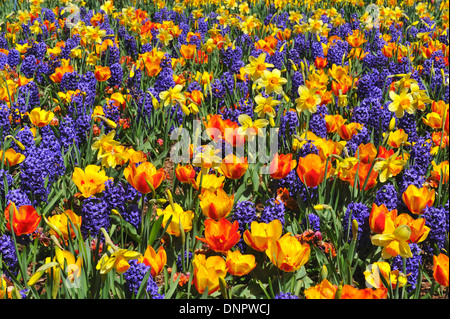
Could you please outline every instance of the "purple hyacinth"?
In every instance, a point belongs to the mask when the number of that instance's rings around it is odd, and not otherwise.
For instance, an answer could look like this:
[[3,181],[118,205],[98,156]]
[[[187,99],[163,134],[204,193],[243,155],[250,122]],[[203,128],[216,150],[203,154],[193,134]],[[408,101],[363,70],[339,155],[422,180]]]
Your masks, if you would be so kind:
[[[140,287],[145,276],[150,270],[150,266],[147,266],[143,263],[138,263],[137,260],[130,260],[129,263],[130,267],[123,275],[125,281],[125,286],[127,290],[128,294],[135,295],[138,293]],[[164,299],[164,294],[160,294],[158,291],[158,287],[152,276],[150,275],[147,282],[145,290],[149,295],[151,299]]]

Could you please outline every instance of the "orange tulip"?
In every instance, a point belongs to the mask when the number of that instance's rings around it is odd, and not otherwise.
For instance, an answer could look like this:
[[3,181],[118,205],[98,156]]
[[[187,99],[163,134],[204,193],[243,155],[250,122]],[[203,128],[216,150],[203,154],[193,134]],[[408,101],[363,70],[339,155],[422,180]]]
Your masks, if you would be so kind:
[[337,132],[337,127],[345,122],[345,121],[341,115],[339,114],[335,114],[337,115],[325,115],[324,117],[324,121],[325,119],[327,129],[327,133],[333,133]]
[[206,130],[207,133],[210,138],[215,141],[220,141],[223,137],[224,136],[225,124],[220,114],[216,114],[214,115],[210,115],[207,117],[207,121],[204,122]]
[[326,67],[328,63],[327,58],[317,57],[316,58],[314,62],[314,66],[315,65],[317,69],[322,69]]
[[[332,155],[339,155],[341,154],[344,147],[344,144],[343,144],[339,142],[327,139],[319,138],[314,141],[315,146],[318,148],[320,158],[324,161],[326,161],[329,156]],[[331,160],[335,160],[332,157]]]
[[[378,172],[372,169],[372,171],[369,176],[370,167],[371,169],[372,164],[366,164],[360,163],[353,166],[351,173],[353,177],[351,178],[350,179],[350,183],[353,188],[354,186],[355,180],[357,180],[359,190],[362,190],[367,179],[367,183],[366,186],[364,190],[366,191],[374,187],[377,183]],[[358,176],[355,175],[358,173]]]
[[315,187],[319,185],[324,180],[325,176],[325,171],[327,168],[327,177],[331,172],[331,162],[330,160],[326,169],[326,162],[321,159],[321,157],[313,153],[312,153],[298,159],[297,173],[301,181],[308,187]]
[[449,257],[446,255],[440,252],[439,256],[433,256],[433,278],[440,284],[445,287],[449,287]]
[[275,241],[279,239],[282,233],[282,225],[280,220],[275,219],[269,223],[260,223],[253,221],[250,226],[250,231],[245,229],[243,236],[245,243],[249,246],[255,250],[260,251],[265,251],[268,247],[270,241]]
[[442,182],[443,184],[447,184],[449,180],[449,161],[447,160],[442,162],[438,165],[433,161],[432,160],[432,165],[433,169],[430,173],[432,178],[433,179],[438,182]]
[[66,73],[70,73],[74,71],[73,67],[69,65],[70,66],[67,66],[57,67],[52,75],[50,75],[50,79],[55,83],[60,83],[64,74]]
[[418,215],[423,213],[426,207],[433,206],[435,199],[435,189],[429,189],[426,187],[419,188],[412,184],[411,184],[402,195],[402,199],[405,204],[412,213]]
[[363,289],[358,289],[350,285],[344,285],[342,288],[342,293],[340,299],[386,299],[388,290],[387,288],[383,287],[376,289],[367,288]]
[[373,161],[377,156],[377,150],[375,146],[371,143],[366,143],[368,144],[361,144],[359,145],[355,154],[355,157],[359,157],[360,162],[366,164],[372,163]]
[[181,164],[178,164],[177,168],[175,170],[175,174],[178,180],[182,183],[190,183],[194,181],[195,181],[196,172],[191,164],[188,164],[184,166],[181,166]]
[[248,168],[248,162],[247,158],[238,158],[233,154],[229,154],[223,159],[219,169],[219,172],[226,176],[229,179],[233,179],[233,180],[241,178],[244,175]]
[[310,252],[310,246],[306,243],[301,243],[296,237],[291,235],[289,232],[284,235],[276,241],[270,241],[267,249],[266,254],[274,265],[275,265],[281,270],[286,272],[290,272],[295,271],[299,269],[309,260]]
[[41,221],[41,217],[33,207],[29,205],[25,205],[21,206],[17,210],[15,203],[10,202],[4,211],[4,215],[7,222],[7,230],[11,232],[10,217],[12,213],[12,221],[14,233],[18,236],[29,234],[33,233],[36,229]]
[[369,223],[371,230],[378,234],[386,233],[391,233],[395,230],[395,226],[394,221],[397,216],[397,210],[388,211],[388,210],[384,204],[379,206],[373,203],[371,212],[369,218]]
[[326,279],[324,279],[321,283],[316,285],[305,290],[305,293],[306,299],[334,299],[335,297],[336,292],[338,288],[337,286],[333,285]]
[[206,219],[204,223],[205,225],[205,238],[200,238],[196,236],[198,240],[207,244],[214,251],[223,253],[231,249],[235,245],[237,244],[240,239],[239,224],[236,220],[233,224],[225,218],[221,218],[218,222],[212,219]]
[[348,141],[362,129],[362,124],[353,122],[353,123],[339,125],[337,129],[337,131],[340,137],[344,140]]
[[224,138],[225,142],[234,147],[239,147],[244,145],[245,141],[245,134],[240,134],[238,130],[240,126],[237,122],[231,121],[230,119],[226,119],[228,120],[223,121],[224,129]]
[[180,52],[184,59],[193,59],[195,55],[196,49],[196,45],[192,44],[187,44],[189,45],[181,45]]
[[109,67],[105,66],[105,67],[97,65],[95,68],[94,74],[97,81],[102,82],[107,81],[111,76],[111,72]]
[[7,149],[3,155],[3,150],[0,149],[0,162],[3,158],[4,155],[4,165],[14,166],[22,162],[25,158],[24,154],[18,153],[12,148],[9,148],[8,151]]
[[124,170],[124,175],[128,182],[137,190],[141,193],[146,194],[152,191],[152,188],[148,185],[151,184],[154,189],[158,188],[162,182],[165,178],[164,168],[160,168],[158,171],[152,163],[148,162],[142,162],[137,168],[135,165],[131,165],[127,166]]
[[220,278],[224,278],[226,275],[228,270],[226,267],[226,263],[224,259],[220,256],[211,256],[206,258],[204,254],[196,254],[192,261],[194,267],[193,272],[193,279],[194,285],[199,293],[202,294],[208,289],[208,295],[212,294],[220,289]]
[[239,250],[232,251],[234,252],[229,251],[227,252],[226,263],[227,268],[229,273],[235,276],[243,276],[251,272],[255,268],[256,264],[254,255],[250,254],[243,255]]
[[199,196],[200,202],[200,206],[204,215],[215,220],[219,220],[228,216],[232,209],[234,201],[234,195],[229,196],[222,188],[218,188],[214,191],[207,189]]
[[146,250],[140,261],[141,262],[148,266],[151,266],[151,273],[152,277],[155,277],[162,272],[163,269],[167,262],[167,255],[165,250],[163,246],[161,246],[156,253],[152,246],[148,245]]
[[296,167],[297,163],[297,161],[292,159],[293,154],[292,153],[286,154],[280,154],[276,153],[270,165],[270,172],[271,172],[270,176],[275,179],[280,179],[284,178]]

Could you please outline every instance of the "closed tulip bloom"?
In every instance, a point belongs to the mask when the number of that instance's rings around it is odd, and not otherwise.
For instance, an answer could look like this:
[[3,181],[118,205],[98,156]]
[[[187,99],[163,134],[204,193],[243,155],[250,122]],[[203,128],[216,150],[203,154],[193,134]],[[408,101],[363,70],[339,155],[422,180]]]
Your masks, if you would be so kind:
[[105,66],[104,67],[102,66],[97,65],[95,68],[94,74],[97,81],[102,82],[107,81],[111,76],[111,71],[109,67]]
[[301,268],[309,259],[310,253],[310,249],[309,245],[305,243],[301,244],[297,238],[292,236],[289,232],[276,241],[270,241],[267,249],[266,254],[274,265],[276,265],[279,269],[284,271],[289,272],[295,271]]
[[204,215],[215,220],[219,220],[220,219],[228,216],[232,209],[234,201],[234,195],[229,195],[221,188],[219,188],[214,191],[206,190],[199,196],[200,200],[200,206]]
[[429,189],[426,187],[419,188],[412,184],[411,184],[402,195],[402,199],[406,206],[407,206],[411,213],[418,215],[422,214],[427,206],[428,207],[433,206],[435,199],[435,189]]
[[191,164],[186,164],[188,165],[183,166],[179,163],[177,167],[175,170],[175,174],[178,180],[182,183],[190,183],[194,181],[195,181],[196,172]]
[[389,133],[389,135],[387,143],[390,146],[394,148],[400,148],[401,145],[407,143],[408,135],[403,129],[399,129],[397,130]]
[[378,234],[387,233],[392,233],[395,229],[395,225],[394,221],[397,216],[397,210],[389,211],[385,205],[383,204],[379,206],[373,203],[371,212],[369,216],[369,224],[372,231]]
[[[342,151],[343,151],[344,145],[343,143],[331,140],[329,139],[319,138],[314,141],[314,145],[318,148],[320,158],[324,161],[326,161],[329,156],[332,155],[341,155]],[[330,159],[333,160],[333,158]]]
[[156,253],[152,246],[148,245],[146,250],[140,261],[141,262],[148,266],[151,266],[151,273],[152,277],[155,277],[162,272],[163,269],[167,262],[167,255],[165,250],[163,246],[160,247]]
[[29,116],[31,123],[37,127],[42,127],[46,126],[51,122],[54,117],[55,116],[53,112],[44,110],[39,107],[30,111]]
[[220,289],[219,277],[224,278],[226,275],[228,270],[226,267],[226,263],[224,259],[220,256],[211,256],[206,258],[204,254],[196,254],[192,262],[194,267],[193,272],[193,281],[196,288],[199,293],[202,294],[205,292],[206,288],[208,288],[208,295],[212,294]]
[[433,278],[441,285],[445,287],[449,287],[449,258],[446,254],[441,253],[437,256],[433,256]]
[[[312,153],[298,159],[297,173],[301,181],[308,187],[315,187],[319,185],[325,179],[326,162],[321,159],[318,155]],[[331,172],[331,161],[329,160],[327,170],[327,177]]]
[[142,194],[146,194],[152,192],[152,188],[148,185],[151,184],[154,189],[158,188],[162,182],[165,178],[164,168],[160,168],[158,171],[152,163],[148,162],[142,162],[137,168],[134,164],[127,166],[124,170],[124,175],[128,182],[137,190]]
[[235,276],[243,276],[251,272],[255,268],[256,264],[254,255],[250,254],[243,255],[239,250],[232,251],[234,252],[229,251],[227,252],[226,265],[229,273]]
[[[350,184],[353,188],[354,186],[355,180],[358,184],[358,189],[361,190],[363,189],[365,183],[366,183],[366,187],[364,189],[366,191],[372,188],[377,184],[378,172],[374,170],[370,171],[371,165],[372,164],[367,164],[359,163],[359,164],[353,166],[351,173],[352,177],[350,179]],[[367,184],[366,182],[367,179]]]
[[359,158],[360,162],[366,164],[372,163],[373,161],[377,156],[377,150],[374,144],[370,143],[366,143],[368,144],[360,144],[357,149],[355,153],[355,157]]
[[247,158],[238,158],[233,154],[229,154],[223,159],[221,164],[219,168],[219,172],[226,176],[229,179],[233,179],[233,180],[241,178],[244,175],[248,168],[248,162]]
[[[69,236],[69,228],[70,230],[70,237],[73,238],[76,236],[73,225],[78,229],[81,225],[82,221],[82,217],[78,215],[71,210],[65,210],[63,213],[50,216],[47,221],[56,227],[57,227],[59,231],[63,236],[64,240],[68,240]],[[49,234],[54,235],[58,238],[59,236],[58,232],[51,228]]]
[[432,163],[432,170],[430,173],[432,178],[435,180],[444,184],[448,183],[449,179],[449,162],[450,161],[446,160],[437,165],[433,160]]
[[220,176],[216,176],[215,174],[203,174],[200,172],[193,183],[193,187],[197,190],[201,189],[202,193],[207,190],[215,191],[216,190],[223,187],[224,181],[226,177],[224,175]]
[[181,226],[186,233],[192,229],[192,219],[194,218],[194,214],[191,210],[184,211],[179,204],[174,203],[172,208],[172,205],[168,205],[164,210],[157,209],[157,215],[163,218],[162,227],[165,229],[170,217],[172,216],[170,223],[167,227],[166,232],[177,237],[181,236]]
[[0,150],[0,161],[4,158],[4,165],[14,166],[21,163],[25,159],[25,155],[16,152],[13,148],[10,148],[4,152],[2,151],[4,150]]
[[280,219],[275,219],[269,223],[258,223],[257,221],[253,221],[250,226],[250,231],[245,229],[243,236],[245,243],[255,250],[263,252],[267,249],[270,241],[274,241],[278,240],[281,236],[282,232],[282,225]]
[[7,222],[6,226],[8,231],[11,231],[11,225],[10,223],[12,213],[12,228],[15,234],[19,236],[33,233],[36,229],[41,221],[41,217],[33,207],[29,205],[25,205],[21,206],[17,209],[15,203],[10,202],[4,211],[4,215]]
[[340,137],[344,140],[348,141],[362,129],[362,124],[353,122],[351,123],[338,125],[337,130],[338,133]]
[[75,184],[83,197],[87,198],[101,192],[105,189],[105,182],[109,179],[104,170],[102,170],[100,166],[94,165],[88,165],[83,172],[82,168],[76,167],[72,176],[72,179]]
[[219,219],[221,220],[216,221],[212,219],[206,219],[204,223],[205,225],[205,238],[200,238],[196,236],[196,239],[207,244],[214,251],[223,253],[231,249],[235,245],[239,242],[240,238],[239,225],[238,221],[231,222],[224,218]]
[[280,179],[284,178],[296,167],[297,163],[297,161],[292,159],[293,154],[292,153],[286,154],[280,154],[276,153],[270,165],[270,176],[275,179]]
[[405,225],[400,225],[395,229],[393,233],[379,234],[373,236],[371,240],[373,245],[379,246],[383,246],[382,253],[382,259],[388,259],[399,255],[404,258],[412,258],[412,253],[410,247],[407,241],[410,239],[411,234],[411,230],[409,226]]

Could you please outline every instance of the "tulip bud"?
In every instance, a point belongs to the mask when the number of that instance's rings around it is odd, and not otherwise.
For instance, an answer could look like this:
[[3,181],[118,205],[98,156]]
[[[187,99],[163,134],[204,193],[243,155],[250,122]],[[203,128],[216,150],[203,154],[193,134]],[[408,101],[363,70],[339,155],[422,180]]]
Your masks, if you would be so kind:
[[340,299],[342,295],[342,292],[343,288],[342,281],[338,288],[335,295],[335,299]]
[[356,241],[358,237],[358,223],[355,218],[354,220],[353,218],[352,223],[352,232],[353,240]]
[[219,280],[220,290],[222,294],[225,299],[228,299],[227,292],[227,285],[225,279],[223,277],[219,276]]
[[7,138],[9,138],[13,139],[16,144],[22,151],[25,150],[25,147],[21,142],[11,135],[9,135],[5,137],[5,142]]
[[389,123],[389,131],[393,131],[395,130],[396,122],[395,117],[392,117]]
[[112,209],[111,211],[113,215],[120,216],[118,217],[122,218],[121,214],[115,209]]
[[321,270],[320,273],[320,281],[325,280],[323,279],[327,279],[328,273],[328,271],[326,265],[323,265]]

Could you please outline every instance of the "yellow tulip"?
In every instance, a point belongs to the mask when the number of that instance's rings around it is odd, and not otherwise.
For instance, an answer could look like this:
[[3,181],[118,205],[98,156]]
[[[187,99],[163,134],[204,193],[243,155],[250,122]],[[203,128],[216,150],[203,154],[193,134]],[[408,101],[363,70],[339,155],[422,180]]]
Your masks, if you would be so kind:
[[46,126],[51,122],[54,117],[54,113],[53,112],[44,110],[39,107],[38,108],[34,108],[29,114],[30,121],[37,127],[42,127]]
[[76,167],[72,176],[72,180],[78,188],[81,193],[81,195],[87,198],[101,192],[105,189],[105,182],[109,179],[107,175],[106,177],[106,172],[96,165],[88,165],[83,172],[82,168]]
[[310,246],[306,243],[302,244],[297,238],[293,236],[288,232],[276,241],[269,241],[268,249],[266,250],[266,254],[275,266],[284,271],[289,272],[295,271],[299,269],[309,260],[310,252]]

